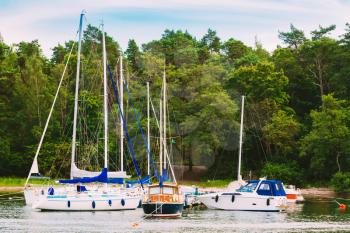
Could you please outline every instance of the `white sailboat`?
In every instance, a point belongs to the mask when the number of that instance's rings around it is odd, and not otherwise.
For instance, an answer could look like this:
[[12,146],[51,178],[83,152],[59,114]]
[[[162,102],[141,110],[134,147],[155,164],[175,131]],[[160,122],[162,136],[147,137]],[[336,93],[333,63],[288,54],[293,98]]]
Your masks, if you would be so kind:
[[[72,144],[71,175],[71,180],[64,180],[59,182],[67,185],[54,187],[50,187],[46,190],[42,188],[31,187],[27,185],[32,173],[38,173],[38,168],[37,159],[51,116],[62,82],[63,78],[69,59],[68,60],[52,105],[34,160],[29,174],[26,181],[24,194],[25,194],[26,203],[32,205],[33,209],[48,210],[56,210],[75,211],[90,210],[94,211],[99,210],[113,210],[136,209],[139,204],[141,198],[140,193],[137,189],[131,189],[117,188],[113,186],[108,186],[109,178],[129,178],[123,168],[123,157],[121,154],[121,171],[113,172],[108,172],[108,104],[107,93],[106,56],[105,35],[102,23],[103,64],[103,76],[104,134],[104,168],[102,172],[98,172],[86,171],[78,168],[75,163],[76,147],[76,135],[78,104],[79,81],[80,73],[80,59],[82,28],[82,24],[84,13],[83,11],[80,16],[78,54],[76,81],[75,93]],[[123,138],[123,132],[121,132],[121,141]],[[121,83],[122,81],[122,69],[121,71]],[[86,182],[89,186],[83,186]]]
[[242,186],[238,189],[232,185],[227,192],[215,193],[207,194],[198,196],[199,200],[210,209],[232,210],[253,211],[261,211],[274,212],[284,210],[286,207],[286,195],[281,181],[277,180],[252,180],[245,184],[242,180],[241,171],[241,160],[243,136],[244,103],[244,96],[242,96],[241,121],[240,130],[239,155],[237,181],[235,184],[239,184]]

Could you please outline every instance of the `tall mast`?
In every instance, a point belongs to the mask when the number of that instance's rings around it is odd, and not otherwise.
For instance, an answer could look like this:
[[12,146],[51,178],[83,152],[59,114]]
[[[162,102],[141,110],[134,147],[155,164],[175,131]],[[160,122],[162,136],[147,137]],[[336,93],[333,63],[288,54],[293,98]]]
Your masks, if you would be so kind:
[[163,147],[164,153],[163,151],[164,161],[164,169],[166,169],[166,153],[167,149],[166,144],[167,146],[166,135],[166,83],[165,66],[165,60],[164,62],[163,80]]
[[103,86],[104,106],[104,168],[107,168],[108,166],[108,108],[107,89],[107,84],[106,65],[106,51],[105,38],[104,25],[102,21],[102,36],[103,42],[102,40],[103,46]]
[[237,180],[240,181],[242,180],[241,173],[241,159],[242,151],[243,135],[243,127],[244,111],[244,102],[245,96],[242,96],[241,117],[240,127],[240,131],[239,148],[239,154],[238,167]]
[[149,82],[147,82],[147,144],[148,148],[147,165],[147,175],[150,176],[150,95],[149,97],[150,91],[149,86]]
[[162,117],[163,119],[162,112],[162,100],[160,100],[160,114],[159,119],[160,117],[159,128],[159,133],[160,137],[159,141],[160,146],[159,150],[160,164],[159,166],[160,170],[160,177],[162,177],[163,163],[163,139],[162,135],[163,133],[162,126],[163,128]]
[[76,129],[77,125],[78,105],[78,98],[79,88],[80,68],[80,63],[81,45],[82,31],[83,21],[83,17],[85,13],[84,10],[80,15],[79,32],[78,51],[77,64],[76,81],[75,86],[75,90],[74,109],[73,130],[72,139],[72,144],[71,163],[71,178],[72,180],[73,176],[72,170],[74,166],[75,162],[76,146]]
[[[120,170],[123,171],[124,171],[123,161],[124,147],[123,143],[124,139],[124,134],[123,121],[121,116],[120,119]],[[124,83],[123,76],[123,58],[121,54],[120,57],[120,70],[119,68],[120,74],[120,101],[121,115],[124,114],[123,111],[123,87]]]

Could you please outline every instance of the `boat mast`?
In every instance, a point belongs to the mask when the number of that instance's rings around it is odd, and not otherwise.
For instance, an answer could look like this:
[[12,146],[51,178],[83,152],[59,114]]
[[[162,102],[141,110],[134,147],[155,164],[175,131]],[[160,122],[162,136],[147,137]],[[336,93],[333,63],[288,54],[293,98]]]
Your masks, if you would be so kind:
[[102,22],[102,33],[103,53],[103,87],[104,107],[104,168],[108,168],[108,106],[107,91],[107,87],[106,62],[106,49],[105,40],[104,23]]
[[244,111],[244,102],[245,96],[242,96],[241,117],[240,127],[240,131],[239,148],[239,154],[238,167],[237,180],[240,181],[242,180],[241,171],[241,159],[242,151],[243,135],[243,127]]
[[162,128],[163,126],[162,117],[163,119],[162,114],[162,101],[160,98],[160,117],[159,122],[160,120],[159,128],[159,132],[160,136],[159,141],[160,146],[159,150],[160,164],[159,166],[160,170],[160,179],[162,178],[163,170],[163,161],[162,163],[163,157],[163,135],[162,137],[163,132]]
[[77,64],[76,81],[75,86],[75,90],[74,109],[73,128],[72,141],[72,145],[71,164],[71,180],[73,177],[73,173],[72,171],[75,163],[76,145],[76,129],[77,125],[78,105],[78,99],[79,87],[80,69],[80,65],[81,45],[82,31],[83,21],[83,17],[85,13],[84,10],[80,15],[79,32],[78,51]]
[[147,82],[147,145],[148,149],[147,164],[147,175],[150,176],[150,98],[149,94],[150,94],[149,86],[149,82]]
[[164,158],[164,162],[163,167],[164,165],[164,171],[166,168],[166,150],[167,152],[166,143],[166,84],[165,67],[165,60],[164,62],[163,79],[163,117],[162,122],[163,120],[163,150],[164,150],[163,154]]
[[[123,143],[124,139],[124,134],[123,121],[121,116],[120,119],[120,170],[123,171],[124,171],[123,161],[124,147]],[[120,58],[120,70],[119,68],[120,74],[120,106],[121,110],[120,114],[123,115],[123,87],[124,83],[123,76],[123,58],[121,53]]]

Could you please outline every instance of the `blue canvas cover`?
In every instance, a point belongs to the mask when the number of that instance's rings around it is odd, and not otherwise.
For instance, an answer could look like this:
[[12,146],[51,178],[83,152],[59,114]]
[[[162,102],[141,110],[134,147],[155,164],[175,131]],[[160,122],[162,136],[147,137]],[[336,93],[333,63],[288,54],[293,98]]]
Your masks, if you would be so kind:
[[108,182],[106,183],[119,184],[124,184],[124,179],[122,178],[108,178]]
[[[257,191],[256,191],[259,195],[268,196],[286,196],[286,192],[285,192],[281,181],[279,180],[262,180],[260,184],[257,188]],[[260,182],[258,181],[251,181],[251,183]],[[270,187],[267,189],[261,188],[265,186],[265,187]]]
[[[286,194],[281,181],[279,180],[263,180],[259,186],[257,188],[257,192],[259,195],[276,196],[286,196]],[[258,189],[263,185],[261,184],[266,184],[269,186],[269,190]],[[257,180],[249,180],[248,183],[258,183],[261,181]]]
[[108,170],[107,168],[103,168],[102,172],[97,176],[93,177],[89,177],[79,178],[67,180],[59,180],[59,183],[64,184],[69,184],[86,183],[98,182],[103,183],[108,183]]

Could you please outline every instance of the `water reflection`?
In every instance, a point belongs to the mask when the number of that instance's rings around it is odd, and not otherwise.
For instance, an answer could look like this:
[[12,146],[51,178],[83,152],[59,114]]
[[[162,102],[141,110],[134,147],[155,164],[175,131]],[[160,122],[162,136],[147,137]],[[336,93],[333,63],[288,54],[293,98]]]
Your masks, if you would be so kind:
[[290,208],[284,213],[252,212],[227,211],[211,210],[191,210],[180,219],[143,219],[143,213],[141,208],[135,211],[114,211],[92,212],[46,212],[34,211],[25,205],[24,201],[16,200],[0,200],[0,232],[165,232],[245,232],[299,232],[312,231],[316,232],[325,231],[345,231],[350,229],[350,214],[349,210],[343,211],[339,211],[335,202],[324,200],[309,200],[302,204],[295,205]]

